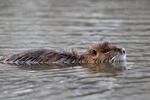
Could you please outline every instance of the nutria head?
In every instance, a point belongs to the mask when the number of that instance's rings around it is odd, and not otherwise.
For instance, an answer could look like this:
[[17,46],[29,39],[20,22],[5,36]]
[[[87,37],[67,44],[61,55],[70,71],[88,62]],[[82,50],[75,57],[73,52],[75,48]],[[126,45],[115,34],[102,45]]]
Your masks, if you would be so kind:
[[86,61],[86,62],[91,63],[109,63],[118,62],[122,61],[126,59],[126,52],[124,48],[120,48],[116,46],[111,46],[108,42],[104,42],[104,43],[94,45],[88,48],[84,54],[83,55]]

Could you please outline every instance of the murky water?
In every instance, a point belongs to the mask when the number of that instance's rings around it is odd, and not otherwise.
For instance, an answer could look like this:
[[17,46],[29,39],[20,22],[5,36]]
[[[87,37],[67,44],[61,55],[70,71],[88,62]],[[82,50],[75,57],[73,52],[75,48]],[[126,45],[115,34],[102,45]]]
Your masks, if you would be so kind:
[[149,100],[150,88],[150,5],[150,0],[0,0],[0,55],[4,55],[13,54],[31,49],[44,48],[48,48],[60,50],[62,49],[69,50],[73,49],[81,53],[90,45],[104,41],[110,41],[112,44],[124,47],[127,51],[127,70],[114,71],[104,70],[103,71],[98,67],[95,69],[84,66],[74,66],[70,67],[64,66],[63,67],[57,66],[45,66],[41,68],[41,66],[35,66],[36,68],[0,64],[0,100],[46,100]]

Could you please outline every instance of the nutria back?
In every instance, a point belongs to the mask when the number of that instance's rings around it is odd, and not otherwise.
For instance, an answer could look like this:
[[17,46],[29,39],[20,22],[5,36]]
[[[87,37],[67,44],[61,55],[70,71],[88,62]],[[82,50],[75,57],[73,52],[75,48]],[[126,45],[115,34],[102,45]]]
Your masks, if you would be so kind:
[[48,64],[53,63],[75,63],[79,62],[80,59],[81,61],[81,56],[78,55],[74,52],[68,52],[62,51],[64,52],[59,52],[52,50],[44,49],[40,49],[38,50],[32,50],[26,51],[22,53],[16,54],[15,55],[2,57],[1,61],[2,63],[13,64],[41,64],[46,63],[46,64],[50,63]]

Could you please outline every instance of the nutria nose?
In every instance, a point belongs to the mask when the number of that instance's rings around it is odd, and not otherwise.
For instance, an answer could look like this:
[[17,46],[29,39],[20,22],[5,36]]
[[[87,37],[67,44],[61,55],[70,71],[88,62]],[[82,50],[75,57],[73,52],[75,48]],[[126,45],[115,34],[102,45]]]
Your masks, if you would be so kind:
[[126,54],[126,52],[124,48],[122,48],[120,52],[122,55]]

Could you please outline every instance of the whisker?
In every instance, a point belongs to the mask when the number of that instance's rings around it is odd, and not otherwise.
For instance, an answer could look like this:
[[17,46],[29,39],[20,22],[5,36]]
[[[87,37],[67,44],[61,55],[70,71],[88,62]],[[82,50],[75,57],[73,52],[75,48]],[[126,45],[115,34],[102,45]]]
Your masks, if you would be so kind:
[[116,62],[118,57],[118,56],[117,54],[114,60],[114,62]]
[[113,59],[110,60],[110,62],[114,62],[114,59],[117,57],[115,56],[111,58]]
[[120,55],[117,55],[116,62],[119,62],[120,58]]

